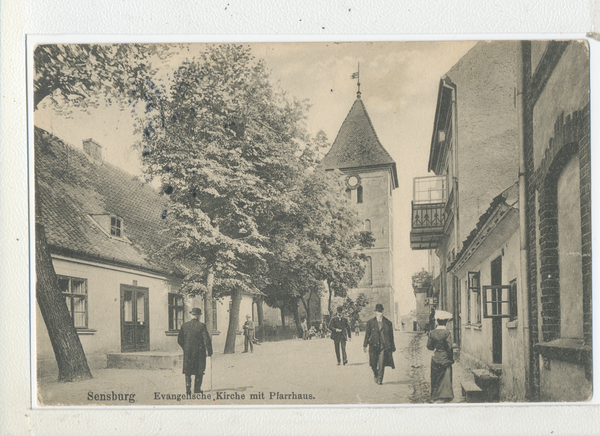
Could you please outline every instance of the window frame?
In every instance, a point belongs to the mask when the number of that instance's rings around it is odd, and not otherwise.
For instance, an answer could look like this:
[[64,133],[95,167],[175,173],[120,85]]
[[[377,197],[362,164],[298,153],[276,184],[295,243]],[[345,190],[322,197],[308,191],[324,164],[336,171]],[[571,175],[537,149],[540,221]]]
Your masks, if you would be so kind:
[[518,319],[518,294],[517,296],[518,290],[517,279],[515,278],[509,282],[510,289],[509,294],[510,292],[509,314],[510,313],[509,321],[514,321]]
[[[110,236],[118,238],[124,238],[124,230],[123,219],[120,217],[115,215],[111,215],[110,218]],[[114,219],[114,223],[113,225],[113,221]]]
[[[467,280],[468,290],[469,294],[475,293],[477,298],[473,299],[471,294],[469,298],[470,302],[470,310],[472,310],[472,305],[474,300],[476,307],[475,310],[475,324],[479,325],[482,323],[481,302],[481,281],[480,279],[481,275],[480,271],[469,271],[467,276]],[[469,313],[469,323],[471,323],[473,318],[472,313]]]
[[[57,275],[58,281],[64,280],[68,281],[68,292],[60,291],[65,299],[65,303],[69,312],[73,325],[77,329],[88,329],[89,322],[88,285],[88,279],[84,278],[60,275]],[[73,287],[72,284],[74,279],[83,283],[84,293],[76,293],[72,291]],[[76,299],[81,299],[84,303],[84,311],[75,311],[74,303]],[[83,313],[84,319],[84,325],[76,325],[75,313]]]
[[[177,293],[168,292],[168,331],[179,331],[181,327],[177,327],[177,322],[174,316],[173,310],[180,310],[182,315],[181,320],[181,326],[185,321],[185,302],[184,295]],[[176,300],[181,300],[181,305],[176,304]]]
[[[484,318],[511,318],[510,310],[512,298],[511,297],[511,285],[483,285],[483,306]],[[507,300],[503,300],[501,296],[505,293],[500,291],[500,299],[491,300],[489,303],[487,299],[488,295],[488,290],[492,290],[492,296],[494,290],[498,290],[498,289],[502,290],[506,289]],[[488,304],[492,305],[496,305],[496,313],[488,313]],[[507,309],[506,313],[502,312],[503,305],[506,305]]]

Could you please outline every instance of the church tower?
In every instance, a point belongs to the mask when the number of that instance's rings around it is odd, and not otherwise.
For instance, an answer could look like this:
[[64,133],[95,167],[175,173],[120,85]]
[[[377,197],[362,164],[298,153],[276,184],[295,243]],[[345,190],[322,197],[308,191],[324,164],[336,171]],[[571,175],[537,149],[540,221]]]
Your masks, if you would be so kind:
[[394,296],[393,239],[393,215],[392,192],[398,185],[397,171],[395,162],[379,141],[359,92],[352,107],[343,123],[331,148],[320,164],[327,170],[338,169],[343,173],[346,186],[346,195],[355,204],[364,229],[372,232],[375,239],[374,247],[363,250],[368,257],[365,273],[358,287],[350,291],[349,296],[354,299],[361,293],[365,294],[370,304],[361,311],[361,319],[366,320],[372,318],[376,303],[381,303],[384,307],[384,315],[397,326]]

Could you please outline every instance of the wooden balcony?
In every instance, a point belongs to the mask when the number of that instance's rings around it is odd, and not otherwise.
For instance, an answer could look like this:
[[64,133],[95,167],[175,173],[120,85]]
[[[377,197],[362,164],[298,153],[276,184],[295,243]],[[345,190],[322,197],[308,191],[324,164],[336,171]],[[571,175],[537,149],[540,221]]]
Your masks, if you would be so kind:
[[430,203],[424,203],[416,204],[412,201],[412,215],[410,241],[412,250],[419,250],[434,249],[438,247],[444,236],[444,228],[446,220],[446,202]]

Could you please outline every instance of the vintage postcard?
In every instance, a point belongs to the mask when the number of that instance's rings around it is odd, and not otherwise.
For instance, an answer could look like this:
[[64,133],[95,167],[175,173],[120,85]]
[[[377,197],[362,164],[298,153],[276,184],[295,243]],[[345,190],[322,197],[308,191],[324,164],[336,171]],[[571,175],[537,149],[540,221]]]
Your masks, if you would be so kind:
[[576,40],[501,41],[122,44],[37,44],[32,47],[33,135],[30,153],[34,168],[36,282],[31,313],[36,387],[34,402],[41,406],[171,406],[400,405],[404,404],[588,402],[593,397],[592,336],[590,102],[590,58],[588,41]]

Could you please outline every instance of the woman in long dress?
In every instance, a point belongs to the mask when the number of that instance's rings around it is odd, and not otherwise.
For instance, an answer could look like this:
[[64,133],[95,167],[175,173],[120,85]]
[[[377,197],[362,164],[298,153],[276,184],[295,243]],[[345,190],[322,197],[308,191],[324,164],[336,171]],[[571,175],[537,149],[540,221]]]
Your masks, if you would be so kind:
[[429,333],[429,337],[427,345],[428,349],[434,351],[431,363],[431,394],[430,401],[434,403],[443,403],[451,401],[454,397],[452,383],[452,374],[453,354],[451,333],[446,329],[447,319],[438,319],[438,325],[434,330]]

